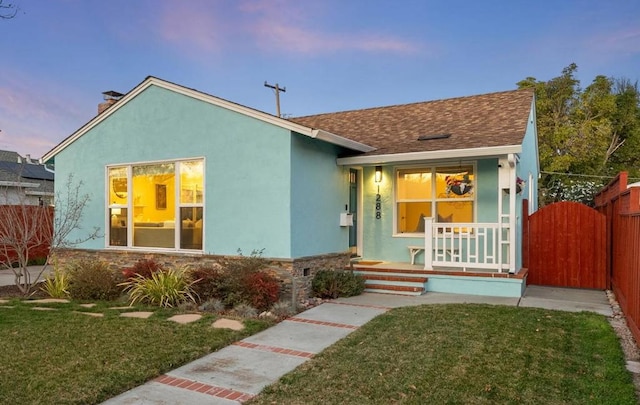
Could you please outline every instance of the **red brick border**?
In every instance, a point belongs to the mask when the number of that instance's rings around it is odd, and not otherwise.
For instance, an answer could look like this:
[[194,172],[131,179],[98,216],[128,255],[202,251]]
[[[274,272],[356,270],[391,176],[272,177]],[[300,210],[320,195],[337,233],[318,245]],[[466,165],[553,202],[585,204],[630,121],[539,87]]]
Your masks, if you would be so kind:
[[379,306],[375,305],[363,304],[359,304],[343,302],[335,302],[331,301],[333,302],[327,302],[330,304],[342,305],[360,307],[368,308],[385,310],[387,311],[393,309],[392,307]]
[[281,354],[296,356],[296,357],[311,358],[315,355],[314,353],[301,351],[292,349],[289,349],[272,346],[257,344],[244,341],[240,341],[233,343],[233,345],[251,349],[253,349]]
[[159,383],[205,394],[221,398],[238,401],[242,403],[251,399],[255,395],[229,389],[205,384],[190,380],[164,375],[162,375],[153,380]]
[[320,321],[302,318],[296,317],[286,318],[285,322],[286,321],[292,321],[297,322],[314,324],[318,325],[334,327],[345,328],[354,330],[359,328],[359,326],[352,325],[339,323]]

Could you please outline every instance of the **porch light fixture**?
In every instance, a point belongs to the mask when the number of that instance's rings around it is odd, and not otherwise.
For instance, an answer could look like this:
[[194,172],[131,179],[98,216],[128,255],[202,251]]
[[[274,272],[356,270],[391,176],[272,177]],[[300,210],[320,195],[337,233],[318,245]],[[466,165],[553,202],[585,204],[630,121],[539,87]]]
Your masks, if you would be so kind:
[[375,175],[374,179],[376,183],[380,183],[382,179],[382,166],[375,166]]

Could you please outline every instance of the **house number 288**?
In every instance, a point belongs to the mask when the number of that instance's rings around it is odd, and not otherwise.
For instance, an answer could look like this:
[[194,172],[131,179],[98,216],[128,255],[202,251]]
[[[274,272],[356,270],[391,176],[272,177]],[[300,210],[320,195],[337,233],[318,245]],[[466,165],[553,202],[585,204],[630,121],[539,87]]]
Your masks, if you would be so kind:
[[376,194],[375,213],[375,218],[377,219],[381,219],[381,196],[380,194]]

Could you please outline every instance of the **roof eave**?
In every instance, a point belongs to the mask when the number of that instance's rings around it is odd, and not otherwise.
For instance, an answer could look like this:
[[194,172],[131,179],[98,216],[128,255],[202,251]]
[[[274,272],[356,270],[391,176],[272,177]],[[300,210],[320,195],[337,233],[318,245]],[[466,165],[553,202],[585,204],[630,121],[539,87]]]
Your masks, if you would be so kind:
[[362,152],[370,152],[375,150],[377,148],[358,142],[354,141],[321,129],[313,129],[312,132],[311,137],[331,143],[340,146],[357,151]]
[[429,151],[374,155],[359,156],[340,158],[337,159],[337,164],[342,166],[357,165],[367,165],[391,163],[405,163],[418,161],[469,158],[486,158],[503,156],[510,153],[522,153],[522,145],[506,145],[504,146],[475,148]]

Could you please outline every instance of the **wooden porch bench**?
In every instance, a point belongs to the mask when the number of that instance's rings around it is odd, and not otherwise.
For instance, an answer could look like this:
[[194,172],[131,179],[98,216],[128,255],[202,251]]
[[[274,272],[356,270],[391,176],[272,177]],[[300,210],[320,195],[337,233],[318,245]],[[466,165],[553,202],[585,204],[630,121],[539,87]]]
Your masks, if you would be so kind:
[[[425,246],[411,245],[406,247],[408,247],[411,258],[411,264],[414,265],[415,263],[415,259],[416,255],[425,249]],[[458,255],[459,253],[459,249],[455,248],[451,249],[446,249],[446,253],[448,253],[450,258],[452,258]]]
[[414,265],[415,263],[415,258],[417,254],[421,251],[425,249],[425,246],[422,246],[412,245],[408,247],[411,258],[411,264]]

